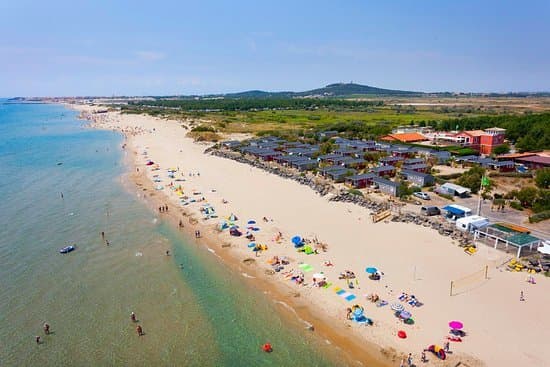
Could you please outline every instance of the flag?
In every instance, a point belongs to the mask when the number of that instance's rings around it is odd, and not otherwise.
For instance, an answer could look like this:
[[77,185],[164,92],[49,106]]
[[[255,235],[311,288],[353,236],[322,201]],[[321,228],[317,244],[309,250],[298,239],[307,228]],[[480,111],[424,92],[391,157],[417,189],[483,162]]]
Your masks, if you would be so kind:
[[490,181],[488,177],[487,176],[483,176],[481,181],[481,185],[485,187],[489,186],[490,185]]

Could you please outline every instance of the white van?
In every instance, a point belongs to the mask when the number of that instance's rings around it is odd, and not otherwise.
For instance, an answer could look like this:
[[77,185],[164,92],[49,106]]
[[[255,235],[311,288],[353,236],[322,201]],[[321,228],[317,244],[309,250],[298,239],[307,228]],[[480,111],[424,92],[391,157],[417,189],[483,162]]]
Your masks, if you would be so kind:
[[466,217],[460,218],[456,220],[456,226],[459,230],[467,232],[473,232],[477,229],[487,226],[491,222],[489,222],[488,218],[483,217],[475,215],[471,215]]

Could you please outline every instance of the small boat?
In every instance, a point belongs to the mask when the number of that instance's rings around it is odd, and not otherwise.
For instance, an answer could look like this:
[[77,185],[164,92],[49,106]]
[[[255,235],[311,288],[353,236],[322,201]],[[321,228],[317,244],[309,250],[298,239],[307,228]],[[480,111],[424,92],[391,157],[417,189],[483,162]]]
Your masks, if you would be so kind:
[[63,254],[67,254],[67,253],[71,252],[77,248],[73,245],[69,245],[69,246],[64,247],[59,250],[59,253]]

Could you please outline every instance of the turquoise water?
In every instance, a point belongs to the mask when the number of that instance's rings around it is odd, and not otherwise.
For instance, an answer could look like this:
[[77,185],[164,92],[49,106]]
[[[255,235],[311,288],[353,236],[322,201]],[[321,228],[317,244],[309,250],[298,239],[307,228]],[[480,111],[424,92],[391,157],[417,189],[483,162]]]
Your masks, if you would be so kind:
[[[318,366],[345,365],[344,361],[334,357],[334,351],[312,336],[297,322],[289,322],[262,293],[245,285],[246,280],[235,274],[202,247],[186,239],[160,220],[130,191],[124,189],[120,179],[125,169],[120,148],[123,138],[116,133],[86,129],[73,112],[57,105],[3,103],[0,99],[0,190],[2,197],[0,218],[0,366],[104,366],[119,365],[176,366]],[[129,317],[133,310],[146,334],[139,338]],[[58,248],[75,242],[78,250],[66,255],[58,254]],[[259,346],[268,340],[274,345],[274,354],[263,353]],[[49,322],[53,334],[46,336],[42,331],[43,322]],[[104,232],[111,245],[107,247],[99,234]],[[42,344],[36,345],[34,335],[42,336]],[[166,249],[171,249],[173,256],[165,256]]]

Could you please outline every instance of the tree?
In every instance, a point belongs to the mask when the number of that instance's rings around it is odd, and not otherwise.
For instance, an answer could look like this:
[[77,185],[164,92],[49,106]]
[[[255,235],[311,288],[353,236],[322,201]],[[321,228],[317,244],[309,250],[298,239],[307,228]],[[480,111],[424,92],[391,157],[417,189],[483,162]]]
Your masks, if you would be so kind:
[[541,189],[549,189],[550,187],[550,168],[543,168],[545,169],[540,169],[536,171],[535,178],[535,182],[537,186]]
[[505,154],[510,152],[510,148],[509,144],[505,144],[499,145],[494,148],[493,153],[497,155]]
[[476,166],[465,172],[457,179],[457,183],[462,186],[466,187],[470,189],[472,193],[476,193],[480,190],[481,180],[485,173],[485,169],[480,167]]
[[535,200],[537,198],[538,192],[537,188],[533,187],[525,187],[523,188],[517,192],[516,197],[521,203],[523,207],[528,208],[532,207]]
[[540,189],[542,190],[539,190],[537,198],[536,198],[532,208],[535,213],[537,213],[550,210],[550,190],[546,190]]

